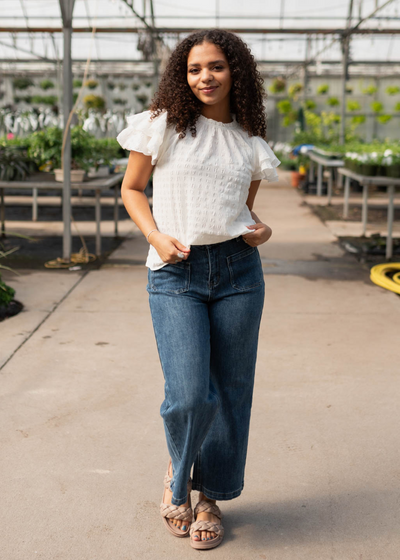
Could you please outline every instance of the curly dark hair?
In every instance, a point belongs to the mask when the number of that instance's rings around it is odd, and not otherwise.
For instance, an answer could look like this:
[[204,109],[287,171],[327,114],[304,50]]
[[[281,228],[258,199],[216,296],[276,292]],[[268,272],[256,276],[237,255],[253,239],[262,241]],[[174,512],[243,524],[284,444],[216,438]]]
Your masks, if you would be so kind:
[[171,55],[164,73],[160,81],[159,88],[153,98],[150,106],[151,118],[158,116],[163,110],[167,111],[167,125],[175,125],[175,129],[179,134],[179,138],[185,138],[187,128],[196,137],[196,122],[201,113],[203,104],[193,93],[187,81],[187,64],[188,56],[192,48],[205,42],[214,44],[222,50],[228,62],[231,74],[232,84],[230,92],[230,111],[235,114],[237,121],[250,136],[260,136],[266,140],[266,133],[267,125],[263,102],[266,96],[263,85],[264,81],[257,68],[256,62],[248,46],[240,37],[233,33],[222,29],[200,30],[191,34],[179,43]]

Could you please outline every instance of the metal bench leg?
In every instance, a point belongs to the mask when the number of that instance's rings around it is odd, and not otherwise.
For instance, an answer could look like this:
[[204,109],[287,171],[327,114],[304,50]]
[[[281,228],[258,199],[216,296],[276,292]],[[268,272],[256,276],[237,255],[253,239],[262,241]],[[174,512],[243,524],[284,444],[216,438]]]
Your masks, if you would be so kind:
[[38,190],[37,188],[33,188],[33,192],[32,211],[32,221],[36,222],[38,217]]
[[331,205],[332,192],[333,174],[333,170],[331,169],[329,170],[328,187],[328,205]]
[[322,194],[322,176],[323,168],[321,164],[318,164],[317,181],[317,196],[321,196]]
[[386,253],[386,258],[390,259],[393,255],[393,243],[392,234],[394,214],[394,185],[390,185],[388,188],[389,200],[388,210],[387,229]]
[[362,214],[362,235],[365,236],[366,234],[367,223],[368,203],[368,185],[364,185],[363,188],[363,193]]
[[100,198],[101,190],[96,188],[95,193],[95,207],[96,229],[96,256],[101,256],[101,229],[100,225],[101,221],[101,203]]
[[344,199],[343,218],[346,219],[348,218],[349,203],[350,183],[350,177],[346,177],[345,180]]
[[314,163],[311,159],[310,161],[309,174],[309,182],[312,183],[314,182]]

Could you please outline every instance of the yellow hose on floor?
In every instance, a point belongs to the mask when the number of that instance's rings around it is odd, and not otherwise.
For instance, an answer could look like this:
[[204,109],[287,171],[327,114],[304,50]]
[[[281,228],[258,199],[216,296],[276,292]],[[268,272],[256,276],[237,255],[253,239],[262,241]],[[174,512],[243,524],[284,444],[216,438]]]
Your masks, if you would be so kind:
[[384,263],[375,266],[371,269],[370,273],[370,277],[371,281],[380,286],[395,293],[400,294],[400,272],[396,272],[391,278],[386,274],[396,271],[400,271],[400,263]]

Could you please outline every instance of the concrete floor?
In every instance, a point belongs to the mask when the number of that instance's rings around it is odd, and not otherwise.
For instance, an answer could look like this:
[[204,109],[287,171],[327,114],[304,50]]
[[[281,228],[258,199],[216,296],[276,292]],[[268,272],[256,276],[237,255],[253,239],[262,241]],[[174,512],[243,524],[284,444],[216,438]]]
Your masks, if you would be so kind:
[[[226,534],[223,544],[207,554],[220,559],[311,560],[399,560],[400,524],[399,348],[400,298],[370,283],[367,270],[342,252],[331,232],[306,208],[297,192],[285,183],[261,185],[254,210],[274,231],[270,241],[260,247],[265,272],[266,297],[261,330],[245,487],[241,498],[221,503]],[[101,269],[87,273],[60,271],[27,271],[19,277],[6,276],[26,305],[25,312],[0,324],[1,399],[0,403],[1,471],[0,556],[2,560],[186,560],[201,554],[190,547],[188,539],[176,539],[165,530],[158,513],[168,457],[159,407],[163,398],[163,381],[147,300],[146,239],[134,232]]]

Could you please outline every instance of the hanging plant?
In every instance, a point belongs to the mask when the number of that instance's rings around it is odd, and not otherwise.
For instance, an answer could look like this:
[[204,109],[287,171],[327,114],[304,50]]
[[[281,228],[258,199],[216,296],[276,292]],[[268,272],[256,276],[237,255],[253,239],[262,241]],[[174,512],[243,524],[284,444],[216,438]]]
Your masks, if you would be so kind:
[[89,95],[88,95],[83,98],[83,102],[86,109],[103,109],[105,106],[105,101],[103,97],[91,94]]
[[46,92],[49,88],[50,89],[54,88],[54,84],[51,80],[47,79],[45,79],[41,81],[39,85],[40,85],[41,89],[45,90]]
[[136,95],[136,97],[137,101],[138,101],[144,105],[146,105],[148,102],[148,96],[144,94],[139,94],[141,95]]
[[363,89],[362,92],[363,93],[366,95],[372,95],[376,93],[378,89],[376,86],[370,86],[368,87]]
[[378,113],[382,111],[383,109],[383,105],[382,103],[377,101],[373,101],[370,105],[371,108],[373,112]]
[[315,109],[316,107],[316,102],[312,100],[305,100],[304,105],[306,109],[311,110]]
[[113,91],[115,87],[115,83],[110,81],[110,82],[107,83],[107,88],[112,91],[112,89]]
[[380,115],[376,117],[376,120],[382,124],[385,124],[389,122],[392,118],[392,116],[387,114],[383,115]]
[[147,81],[146,83],[145,81],[145,86],[149,88],[149,87],[153,87],[151,86],[153,85],[151,81]]
[[13,85],[14,89],[24,90],[33,85],[34,85],[34,83],[30,78],[18,77],[20,78],[15,78],[13,81]]
[[338,98],[336,97],[331,97],[327,99],[327,104],[333,107],[333,106],[337,106],[340,105],[340,102]]
[[86,81],[85,84],[86,87],[92,90],[96,88],[98,85],[98,81],[93,79],[90,79]]
[[361,110],[361,106],[359,102],[354,100],[348,100],[347,103],[347,109],[352,112],[355,111]]
[[297,83],[290,85],[288,89],[288,93],[289,97],[294,98],[296,98],[303,89],[303,85],[300,83]]
[[321,84],[317,89],[317,94],[324,95],[328,93],[329,89],[329,85],[327,84]]
[[288,114],[287,113],[283,119],[282,118],[282,123],[284,127],[287,127],[293,124],[297,121],[298,117],[298,111],[295,111],[291,110]]
[[269,89],[273,93],[280,93],[284,91],[286,87],[286,80],[282,78],[277,78],[275,79],[274,79]]
[[32,96],[31,101],[34,104],[56,105],[58,99],[57,96],[45,96],[36,95]]
[[140,85],[136,83],[133,83],[132,85],[132,89],[135,91],[137,91],[140,87]]
[[346,85],[345,91],[347,92],[345,93],[350,93],[350,95],[353,91],[353,87],[349,85],[348,86]]
[[288,114],[292,109],[292,105],[290,101],[291,100],[282,100],[277,103],[277,108],[280,114]]
[[82,80],[80,79],[74,79],[73,82],[73,88],[80,88],[82,85]]
[[121,105],[125,105],[127,104],[127,100],[122,98],[114,98],[113,100],[114,104]]
[[396,86],[388,86],[385,90],[385,92],[389,95],[395,95],[399,93],[400,91],[400,87]]
[[397,102],[394,107],[394,110],[398,112],[399,110],[400,112],[400,102]]
[[365,115],[354,115],[351,119],[352,124],[359,125],[365,123],[366,119]]
[[124,82],[120,82],[118,85],[120,91],[124,91],[127,87],[127,86]]

